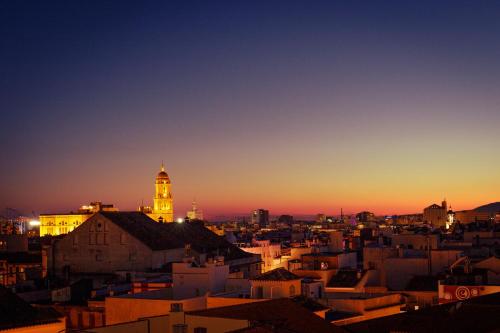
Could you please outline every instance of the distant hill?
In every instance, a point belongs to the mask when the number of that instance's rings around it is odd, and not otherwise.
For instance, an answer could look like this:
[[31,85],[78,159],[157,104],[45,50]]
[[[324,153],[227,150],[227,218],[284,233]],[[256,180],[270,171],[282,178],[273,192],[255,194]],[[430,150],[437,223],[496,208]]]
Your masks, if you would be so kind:
[[492,203],[478,207],[474,210],[481,212],[485,212],[494,213],[500,212],[500,202],[494,202],[496,203]]

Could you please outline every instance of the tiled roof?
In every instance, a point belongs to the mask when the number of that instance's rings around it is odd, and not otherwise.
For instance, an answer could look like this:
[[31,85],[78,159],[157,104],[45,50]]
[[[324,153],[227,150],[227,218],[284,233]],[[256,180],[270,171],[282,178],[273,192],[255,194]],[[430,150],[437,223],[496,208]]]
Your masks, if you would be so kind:
[[[263,326],[255,326],[242,328],[238,330],[226,332],[229,333],[270,333],[277,332],[282,333],[282,332],[278,331],[275,327],[267,325],[266,326],[262,325]],[[291,331],[287,330],[283,332],[283,333],[285,332],[289,332]]]
[[358,270],[340,270],[329,280],[327,287],[352,288],[356,286],[359,281],[365,273],[365,271],[363,271],[360,278],[358,278]]
[[271,325],[260,325],[258,326],[253,326],[245,328],[227,332],[228,333],[292,333],[295,332],[287,329],[280,329]]
[[[324,333],[345,332],[345,330],[339,327],[333,325],[287,298],[265,301],[248,303],[239,305],[215,308],[204,310],[188,312],[188,315],[248,320],[252,326],[261,326],[264,328],[271,326],[273,332],[320,333]],[[262,330],[257,332],[267,332]]]
[[57,322],[61,315],[50,309],[38,309],[33,307],[7,289],[0,286],[0,331],[14,328],[45,324]]
[[349,253],[349,251],[337,251],[335,252],[318,252],[312,253],[302,254],[302,257],[335,257],[344,253]]
[[500,324],[498,320],[498,315],[500,312],[500,293],[496,293],[483,296],[475,297],[464,301],[444,304],[416,311],[407,312],[365,321],[345,326],[349,331],[355,333],[376,333],[399,332],[424,333],[436,332],[445,333],[467,333],[472,332],[477,333],[496,332],[500,331]]
[[283,281],[296,280],[301,279],[300,277],[283,268],[279,268],[272,270],[262,274],[256,277],[251,279],[252,280],[263,281]]
[[223,237],[218,236],[206,228],[202,222],[168,223],[159,223],[155,221],[142,212],[100,212],[99,214],[107,218],[139,240],[153,250],[162,250],[179,248],[183,248],[186,244],[190,244],[192,249],[200,253],[205,253],[218,254],[223,256],[228,260],[248,257],[252,257],[252,254],[247,253],[230,243]]
[[327,307],[317,302],[310,298],[309,298],[302,295],[301,296],[297,296],[290,299],[296,303],[308,310],[312,312],[322,311],[325,310],[329,309],[329,307]]

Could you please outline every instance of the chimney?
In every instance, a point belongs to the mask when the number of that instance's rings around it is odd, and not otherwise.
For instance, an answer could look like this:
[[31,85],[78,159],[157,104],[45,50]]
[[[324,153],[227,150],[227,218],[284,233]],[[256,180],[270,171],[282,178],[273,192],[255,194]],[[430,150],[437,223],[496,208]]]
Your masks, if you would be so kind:
[[172,326],[172,332],[175,333],[186,333],[187,331],[187,326],[185,323],[185,315],[183,311],[183,304],[181,303],[172,303],[169,315],[170,319],[170,323]]
[[184,252],[185,257],[189,257],[190,256],[191,248],[191,244],[185,244],[184,249],[185,254]]
[[188,256],[185,257],[182,259],[183,263],[192,263],[194,262],[194,258],[192,257],[186,257]]
[[171,327],[173,328],[172,332],[175,333],[187,333],[187,325],[185,324],[175,324]]
[[404,256],[404,248],[401,246],[399,246],[398,249],[398,254],[399,258],[403,258]]
[[183,303],[172,303],[170,304],[171,306],[171,312],[183,312]]
[[224,264],[224,257],[222,256],[216,256],[215,258],[215,262],[216,266],[223,266]]

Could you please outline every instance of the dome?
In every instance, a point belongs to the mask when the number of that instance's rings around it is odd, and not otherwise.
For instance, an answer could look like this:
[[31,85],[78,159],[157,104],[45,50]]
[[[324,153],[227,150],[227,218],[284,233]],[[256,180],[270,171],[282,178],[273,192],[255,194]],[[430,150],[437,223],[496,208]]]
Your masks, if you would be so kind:
[[159,179],[169,179],[169,178],[168,174],[164,171],[160,171],[162,172],[159,172],[156,178]]
[[170,180],[168,174],[165,172],[163,164],[162,163],[161,170],[158,174],[156,178],[156,180],[163,180],[161,181],[167,180],[165,181],[170,182]]

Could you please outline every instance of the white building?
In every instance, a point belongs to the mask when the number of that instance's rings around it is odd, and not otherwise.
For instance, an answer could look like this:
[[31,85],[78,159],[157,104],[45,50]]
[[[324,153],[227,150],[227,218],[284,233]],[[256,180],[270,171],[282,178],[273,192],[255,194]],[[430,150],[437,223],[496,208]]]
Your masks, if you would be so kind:
[[226,279],[227,281],[229,274],[229,266],[224,264],[223,260],[219,261],[209,261],[203,265],[199,266],[191,262],[172,263],[173,291],[174,297],[179,298],[183,298],[203,296],[208,292],[213,293],[225,292]]

